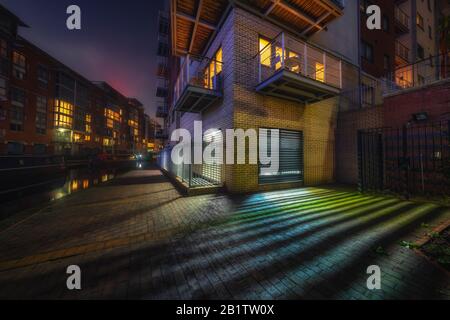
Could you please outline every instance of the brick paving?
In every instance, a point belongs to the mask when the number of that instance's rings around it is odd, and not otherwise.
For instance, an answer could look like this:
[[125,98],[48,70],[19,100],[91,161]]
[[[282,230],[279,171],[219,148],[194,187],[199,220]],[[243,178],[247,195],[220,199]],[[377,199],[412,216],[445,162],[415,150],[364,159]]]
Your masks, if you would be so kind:
[[[373,195],[362,195],[341,187],[308,188],[262,193],[245,196],[211,195],[184,198],[158,170],[131,171],[104,185],[71,195],[53,203],[20,221],[0,228],[0,298],[43,299],[273,299],[450,299],[450,279],[449,274],[412,250],[400,246],[400,241],[418,241],[429,231],[422,223],[437,226],[450,221],[450,209],[433,204],[407,202],[398,199]],[[82,291],[66,290],[66,267],[74,263],[82,268]],[[382,290],[371,291],[366,288],[366,270],[369,265],[380,265],[382,272]],[[375,248],[382,248],[384,252],[377,253]]]

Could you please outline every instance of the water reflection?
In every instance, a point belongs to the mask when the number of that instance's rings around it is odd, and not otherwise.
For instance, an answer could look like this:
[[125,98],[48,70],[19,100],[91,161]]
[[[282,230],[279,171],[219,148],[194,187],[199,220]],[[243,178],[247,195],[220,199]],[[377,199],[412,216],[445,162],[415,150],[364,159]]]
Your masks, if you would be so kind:
[[117,172],[113,170],[93,171],[89,170],[71,170],[68,174],[66,178],[65,182],[63,186],[51,191],[52,196],[50,200],[58,200],[64,197],[74,193],[94,187],[102,183],[105,183],[115,178]]
[[47,181],[43,181],[39,186],[26,188],[17,192],[2,194],[0,196],[0,201],[2,214],[0,219],[4,218],[19,211],[31,208],[42,206],[51,201],[55,201],[63,198],[69,195],[83,191],[100,185],[114,179],[119,172],[117,169],[99,169],[95,170],[89,169],[75,169],[66,172],[66,175],[61,175],[61,177]]

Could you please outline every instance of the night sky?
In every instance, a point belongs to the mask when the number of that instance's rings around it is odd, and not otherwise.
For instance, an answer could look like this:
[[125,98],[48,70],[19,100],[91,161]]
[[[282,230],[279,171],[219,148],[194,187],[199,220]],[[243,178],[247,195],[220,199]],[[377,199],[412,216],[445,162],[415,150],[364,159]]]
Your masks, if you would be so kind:
[[[155,81],[157,37],[157,19],[158,11],[163,8],[163,0],[0,0],[0,3],[21,18],[30,28],[21,28],[20,34],[59,60],[90,80],[107,82],[126,96],[135,97],[145,105],[147,113],[153,117],[156,107],[155,91],[156,87]],[[80,6],[82,13],[82,30],[70,31],[66,28],[67,7],[73,4]]]

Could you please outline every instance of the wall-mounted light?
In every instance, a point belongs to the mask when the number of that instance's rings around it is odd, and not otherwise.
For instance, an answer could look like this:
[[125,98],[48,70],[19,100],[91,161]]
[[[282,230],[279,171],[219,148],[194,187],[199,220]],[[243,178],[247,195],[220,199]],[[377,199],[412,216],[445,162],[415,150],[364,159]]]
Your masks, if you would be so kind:
[[413,114],[413,118],[414,120],[420,122],[429,120],[428,119],[428,113],[426,112],[423,112],[419,113]]

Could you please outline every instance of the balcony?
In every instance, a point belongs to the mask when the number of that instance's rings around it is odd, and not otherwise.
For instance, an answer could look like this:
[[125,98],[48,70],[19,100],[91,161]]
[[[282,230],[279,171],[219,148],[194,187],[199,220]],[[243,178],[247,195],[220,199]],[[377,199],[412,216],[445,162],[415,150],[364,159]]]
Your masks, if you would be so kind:
[[188,53],[192,54],[201,55],[219,28],[223,18],[233,6],[240,7],[264,19],[305,37],[309,37],[325,29],[327,25],[344,14],[344,0],[232,0],[171,0],[171,21],[174,28],[172,36],[172,52],[177,55],[184,56]]
[[395,6],[395,29],[397,34],[404,34],[409,32],[409,24],[410,26],[409,16],[402,10],[397,6]]
[[396,66],[400,66],[409,63],[409,48],[404,45],[399,41],[396,41],[395,46],[395,54],[396,52],[395,62]]
[[262,94],[269,95],[304,103],[313,103],[338,95],[342,87],[342,61],[339,59],[323,51],[306,44],[283,33],[270,42],[263,40],[260,41],[260,52],[255,58],[257,67],[258,83],[256,90]]
[[161,118],[166,118],[168,116],[168,112],[166,107],[158,107],[156,113],[156,117]]
[[173,97],[174,109],[181,112],[200,113],[222,98],[223,66],[221,61],[205,58],[199,58],[187,55],[182,66],[177,80],[175,84]]

